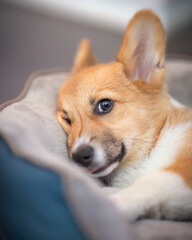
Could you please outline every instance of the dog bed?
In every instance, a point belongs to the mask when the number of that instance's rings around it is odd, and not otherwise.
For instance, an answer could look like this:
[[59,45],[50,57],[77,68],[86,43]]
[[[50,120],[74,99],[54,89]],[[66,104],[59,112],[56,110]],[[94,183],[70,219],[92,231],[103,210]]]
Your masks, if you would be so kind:
[[[77,167],[69,160],[66,147],[66,136],[62,130],[56,119],[56,102],[58,90],[63,81],[67,78],[69,72],[60,69],[39,72],[32,75],[29,79],[21,95],[16,99],[1,105],[0,120],[0,214],[0,239],[9,240],[61,240],[65,239],[72,240],[76,239],[111,240],[123,239],[132,240],[137,239],[141,240],[164,239],[192,239],[192,222],[182,222],[151,220],[139,220],[134,223],[130,223],[125,219],[111,202],[107,199],[100,183],[86,174],[83,169]],[[189,106],[192,105],[192,61],[187,59],[172,59],[167,62],[167,75],[166,80],[168,84],[170,94],[183,103]]]

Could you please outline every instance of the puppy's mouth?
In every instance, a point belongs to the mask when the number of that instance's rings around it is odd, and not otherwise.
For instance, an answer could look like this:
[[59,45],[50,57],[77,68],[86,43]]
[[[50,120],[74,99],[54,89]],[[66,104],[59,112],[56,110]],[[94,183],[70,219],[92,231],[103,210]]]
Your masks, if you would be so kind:
[[125,147],[123,143],[122,142],[121,149],[121,150],[117,156],[108,163],[105,165],[99,168],[87,169],[87,171],[95,177],[101,177],[106,176],[112,172],[119,164],[123,158],[125,154]]

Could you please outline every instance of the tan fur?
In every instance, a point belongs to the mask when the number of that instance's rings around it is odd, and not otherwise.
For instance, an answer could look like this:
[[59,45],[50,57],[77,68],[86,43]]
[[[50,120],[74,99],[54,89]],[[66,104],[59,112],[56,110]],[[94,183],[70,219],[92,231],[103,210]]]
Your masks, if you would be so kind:
[[[69,154],[72,155],[72,149],[76,140],[81,136],[87,137],[96,143],[101,142],[103,137],[107,131],[118,139],[123,139],[128,138],[131,142],[131,147],[118,167],[117,171],[123,169],[132,162],[143,158],[151,152],[161,135],[161,132],[165,125],[173,126],[179,123],[184,123],[192,120],[192,114],[185,109],[179,110],[174,107],[166,93],[166,88],[163,83],[165,75],[164,63],[165,47],[165,34],[161,23],[159,19],[155,14],[148,10],[138,12],[131,21],[126,30],[121,47],[115,61],[107,64],[96,64],[95,58],[92,52],[89,41],[85,40],[81,43],[75,62],[74,68],[70,76],[60,89],[57,106],[58,109],[57,118],[63,129],[68,135],[68,144]],[[192,146],[191,148],[192,129],[186,136],[185,142],[178,154],[174,164],[165,169],[180,174],[189,186],[192,187]],[[94,105],[101,99],[112,99],[115,103],[112,111],[108,114],[100,116],[93,113]],[[141,63],[146,57],[149,64],[149,71],[145,72]],[[146,31],[141,39],[145,42],[139,42],[137,37],[143,29],[143,25]],[[70,117],[71,122],[71,126],[62,119]],[[143,77],[138,79],[138,74]],[[150,46],[148,44],[148,39]]]

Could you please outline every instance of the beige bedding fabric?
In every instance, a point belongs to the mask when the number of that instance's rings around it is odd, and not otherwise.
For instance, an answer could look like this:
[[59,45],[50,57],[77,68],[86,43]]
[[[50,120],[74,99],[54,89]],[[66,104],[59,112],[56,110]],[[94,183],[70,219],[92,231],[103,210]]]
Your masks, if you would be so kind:
[[[14,153],[38,165],[51,169],[59,174],[63,180],[69,204],[74,214],[76,219],[89,239],[111,239],[109,240],[124,239],[192,239],[192,222],[184,223],[165,221],[142,220],[130,225],[104,195],[98,182],[86,175],[84,171],[75,166],[69,161],[66,148],[66,137],[56,120],[56,105],[57,93],[60,85],[66,78],[68,73],[62,70],[54,71],[43,72],[35,75],[31,78],[25,91],[16,101],[9,102],[7,107],[2,106],[3,110],[0,113],[0,132]],[[167,61],[167,75],[166,80],[169,86],[169,91],[176,99],[189,106],[192,105],[192,61],[188,60],[177,60]]]

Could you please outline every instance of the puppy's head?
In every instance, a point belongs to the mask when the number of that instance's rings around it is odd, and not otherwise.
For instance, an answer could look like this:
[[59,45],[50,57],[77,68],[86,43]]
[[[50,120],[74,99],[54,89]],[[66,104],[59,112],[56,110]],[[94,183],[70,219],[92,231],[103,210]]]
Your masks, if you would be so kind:
[[164,65],[165,37],[163,28],[159,19],[155,14],[148,10],[144,10],[136,14],[128,25],[118,54],[115,61],[107,64],[97,64],[88,40],[83,40],[79,48],[75,61],[73,72],[60,89],[58,100],[58,111],[57,118],[60,124],[68,136],[68,140],[67,144],[70,157],[76,162],[85,167],[88,172],[98,177],[105,176],[111,173],[115,168],[120,167],[131,161],[135,161],[148,153],[156,140],[159,127],[163,121],[163,116],[158,114],[162,109],[166,110],[170,107],[168,103],[163,84],[164,76]]

